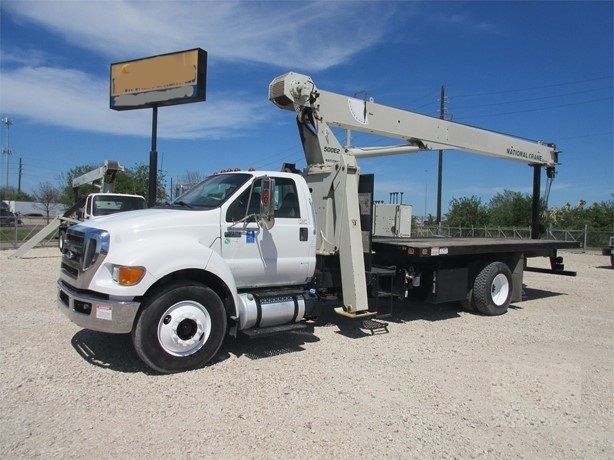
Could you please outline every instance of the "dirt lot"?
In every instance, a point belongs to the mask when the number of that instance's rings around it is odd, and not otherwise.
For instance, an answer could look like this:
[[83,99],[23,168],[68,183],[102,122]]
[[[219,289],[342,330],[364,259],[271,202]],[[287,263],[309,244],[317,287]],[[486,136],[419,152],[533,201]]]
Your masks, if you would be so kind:
[[[417,304],[399,306],[385,328],[369,330],[375,323],[356,322],[332,314],[321,316],[312,334],[299,333],[252,341],[243,338],[226,342],[215,364],[196,371],[173,375],[152,375],[137,358],[128,336],[103,334],[79,329],[58,312],[55,301],[59,254],[55,247],[31,250],[23,259],[11,259],[9,250],[0,252],[0,309],[3,321],[0,336],[0,458],[14,458],[340,458],[441,458],[614,459],[613,272],[605,255],[564,253],[566,268],[579,271],[576,278],[525,273],[527,300],[513,305],[506,315],[491,318],[465,313],[454,305],[432,306]],[[531,265],[548,266],[545,259],[531,259]]]

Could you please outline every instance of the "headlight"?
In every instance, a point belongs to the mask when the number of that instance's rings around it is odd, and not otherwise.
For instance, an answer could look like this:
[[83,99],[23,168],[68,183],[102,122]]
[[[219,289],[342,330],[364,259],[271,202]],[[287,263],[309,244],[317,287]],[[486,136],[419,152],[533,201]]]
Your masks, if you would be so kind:
[[112,278],[117,284],[125,286],[132,286],[138,284],[142,279],[145,274],[146,270],[144,267],[129,267],[125,266],[113,265],[112,270]]

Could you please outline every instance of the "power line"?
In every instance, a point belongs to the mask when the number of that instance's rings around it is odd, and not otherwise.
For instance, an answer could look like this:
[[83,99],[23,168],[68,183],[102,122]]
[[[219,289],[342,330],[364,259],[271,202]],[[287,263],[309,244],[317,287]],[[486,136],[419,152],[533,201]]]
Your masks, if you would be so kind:
[[577,102],[552,106],[520,110],[516,111],[495,113],[493,114],[478,115],[466,117],[462,117],[458,119],[464,120],[478,118],[484,118],[488,117],[510,115],[514,114],[531,112],[542,111],[573,106],[593,103],[598,102],[602,102],[606,100],[610,100],[614,97],[606,97],[608,98],[603,98]]
[[[465,106],[455,107],[455,109],[460,109],[475,108],[514,104],[544,100],[570,96],[604,90],[613,89],[609,86],[607,87],[603,87],[569,93],[537,97],[533,98],[513,100],[514,101],[505,101],[493,103],[473,105],[469,106]],[[454,96],[449,99],[455,99]]]
[[543,85],[531,87],[511,89],[488,92],[473,93],[467,94],[456,95],[452,98],[459,98],[480,96],[489,95],[503,94],[507,93],[525,91],[558,87],[570,85],[586,83],[603,80],[612,80],[614,76],[605,76],[584,80],[580,80],[560,83],[548,85]]

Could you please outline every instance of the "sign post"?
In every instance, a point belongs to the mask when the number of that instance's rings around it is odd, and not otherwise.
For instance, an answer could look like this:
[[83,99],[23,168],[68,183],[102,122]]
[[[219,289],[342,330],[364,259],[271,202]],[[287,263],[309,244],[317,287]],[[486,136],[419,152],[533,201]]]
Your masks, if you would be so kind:
[[205,101],[206,97],[206,86],[207,52],[199,48],[195,49],[149,57],[130,61],[125,61],[111,64],[110,73],[110,108],[118,111],[148,108],[153,108],[152,123],[152,138],[149,167],[148,206],[155,206],[157,194],[157,127],[158,107]]

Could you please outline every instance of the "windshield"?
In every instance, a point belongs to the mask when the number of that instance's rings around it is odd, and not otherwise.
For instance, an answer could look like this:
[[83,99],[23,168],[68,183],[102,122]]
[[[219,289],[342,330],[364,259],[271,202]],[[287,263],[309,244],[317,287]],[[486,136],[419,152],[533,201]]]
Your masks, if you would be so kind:
[[93,204],[92,215],[97,216],[101,216],[121,212],[134,210],[145,209],[146,205],[145,198],[133,196],[111,195],[99,195],[94,197]]
[[252,176],[248,174],[222,174],[209,177],[184,194],[178,197],[169,204],[173,206],[191,207],[206,208],[214,208],[220,205]]

